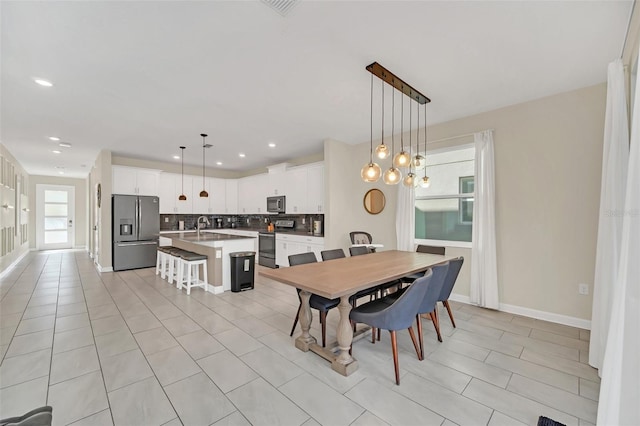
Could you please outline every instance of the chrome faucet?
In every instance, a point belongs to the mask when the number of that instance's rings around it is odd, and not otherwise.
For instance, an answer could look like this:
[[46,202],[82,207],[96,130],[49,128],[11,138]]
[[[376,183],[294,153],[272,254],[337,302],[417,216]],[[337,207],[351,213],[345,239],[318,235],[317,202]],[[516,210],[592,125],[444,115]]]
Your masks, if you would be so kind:
[[201,222],[201,220],[202,218],[205,225],[205,227],[209,225],[210,223],[207,217],[205,216],[200,216],[197,220],[197,235],[200,236]]

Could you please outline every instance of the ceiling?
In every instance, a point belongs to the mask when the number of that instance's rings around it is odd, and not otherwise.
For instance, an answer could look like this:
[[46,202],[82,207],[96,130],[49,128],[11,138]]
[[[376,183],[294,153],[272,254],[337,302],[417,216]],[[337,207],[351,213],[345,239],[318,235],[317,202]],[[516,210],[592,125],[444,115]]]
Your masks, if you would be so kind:
[[[430,125],[606,81],[607,63],[620,56],[633,1],[300,1],[284,18],[260,1],[91,1],[1,2],[1,141],[30,174],[86,177],[101,149],[109,149],[115,155],[173,163],[181,145],[186,146],[184,164],[202,165],[202,133],[208,133],[207,167],[241,172],[322,151],[323,139],[332,138],[352,145],[370,140],[370,76],[364,66],[377,61],[433,100],[427,114]],[[73,147],[61,148],[47,137],[56,135]],[[49,79],[55,86],[47,88],[36,85],[33,78]],[[376,117],[379,123],[379,88],[376,84]]]

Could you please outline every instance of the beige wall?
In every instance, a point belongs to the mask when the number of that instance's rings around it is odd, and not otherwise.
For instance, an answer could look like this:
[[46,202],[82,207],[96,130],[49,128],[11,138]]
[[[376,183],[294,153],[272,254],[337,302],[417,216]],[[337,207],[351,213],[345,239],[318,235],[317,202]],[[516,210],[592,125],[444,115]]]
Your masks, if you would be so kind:
[[88,245],[88,224],[87,199],[87,179],[81,179],[47,176],[31,175],[29,183],[31,196],[30,201],[29,223],[34,224],[29,235],[29,247],[34,249],[37,248],[36,235],[36,208],[37,198],[36,185],[41,184],[74,186],[75,208],[74,214],[75,218],[75,235],[74,248],[86,248]]
[[[606,84],[601,84],[432,126],[429,130],[429,140],[439,140],[487,129],[494,129],[496,191],[497,253],[501,303],[588,320],[591,316],[591,296],[578,295],[578,283],[588,283],[591,289],[593,279],[598,216],[601,161],[606,91]],[[397,188],[380,184],[364,184],[358,172],[368,159],[369,144],[333,146],[339,142],[332,141],[325,144],[326,167],[332,172],[328,178],[328,220],[331,227],[325,242],[328,248],[348,246],[347,235],[350,230],[364,230],[372,233],[376,242],[384,244],[386,248],[395,248],[395,214]],[[387,206],[382,215],[369,216],[362,207],[362,197],[368,188],[379,187],[387,197]],[[449,248],[448,254],[465,256],[466,263],[454,292],[468,297],[470,250]],[[452,140],[430,145],[429,149],[458,144],[460,140]]]

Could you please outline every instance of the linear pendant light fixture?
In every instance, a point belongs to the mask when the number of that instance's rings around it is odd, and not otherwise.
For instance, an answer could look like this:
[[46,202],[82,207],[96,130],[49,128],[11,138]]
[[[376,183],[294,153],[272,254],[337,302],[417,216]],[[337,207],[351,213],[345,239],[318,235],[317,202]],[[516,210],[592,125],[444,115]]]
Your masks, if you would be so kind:
[[187,199],[186,195],[184,193],[184,151],[186,147],[184,146],[180,146],[181,152],[181,178],[182,182],[181,185],[182,187],[181,194],[178,198],[179,201],[186,201]]
[[206,137],[209,135],[205,134],[200,134],[201,137],[202,135],[203,141],[203,146],[202,144],[203,152],[203,188],[199,195],[202,198],[207,198],[209,195],[205,188],[205,148],[209,148],[213,145],[205,143]]
[[[424,179],[418,179],[414,172],[424,168],[425,158],[419,151],[419,132],[417,136],[416,156],[411,156],[412,132],[412,124],[410,120],[409,141],[409,152],[405,151],[403,138],[404,130],[404,98],[405,94],[411,101],[416,101],[420,105],[427,105],[431,100],[391,72],[376,62],[365,67],[369,72],[382,80],[382,97],[381,101],[382,107],[382,128],[381,143],[376,148],[376,157],[383,160],[389,156],[389,149],[384,142],[384,83],[391,85],[393,91],[392,117],[395,113],[395,107],[394,94],[396,89],[402,93],[402,122],[400,151],[395,156],[394,131],[395,119],[393,117],[391,151],[392,165],[384,172],[384,180],[386,184],[394,185],[402,181],[405,186],[414,187],[418,180],[424,188],[426,173]],[[380,175],[379,170],[376,174],[373,166],[380,167],[373,162],[373,137],[371,133],[370,160],[362,169],[361,174],[364,182],[376,182]],[[371,97],[371,121],[373,121],[373,84],[372,82]],[[401,167],[408,167],[408,175],[402,179]],[[410,104],[410,119],[412,114],[412,104]],[[419,126],[419,105],[417,110]],[[425,108],[425,127],[426,125],[426,106]],[[426,129],[425,131],[425,147],[426,145]]]

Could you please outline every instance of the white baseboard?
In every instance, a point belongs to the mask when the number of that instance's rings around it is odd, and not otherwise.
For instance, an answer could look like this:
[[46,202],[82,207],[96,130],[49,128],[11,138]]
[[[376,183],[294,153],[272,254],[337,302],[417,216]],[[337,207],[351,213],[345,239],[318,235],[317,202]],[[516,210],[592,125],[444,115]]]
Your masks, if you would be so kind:
[[[528,308],[515,305],[500,303],[500,311],[523,316],[547,321],[579,328],[589,330],[591,329],[591,321],[584,319]],[[452,293],[450,299],[457,302],[473,305],[469,298],[470,297]]]
[[209,285],[208,287],[208,291],[214,294],[220,294],[224,292],[223,286],[219,286]]
[[30,251],[31,250],[27,250],[17,258],[9,265],[3,270],[0,273],[0,279],[1,279],[11,271]]
[[113,272],[113,267],[103,267],[99,264],[95,264],[96,268],[97,269],[99,273],[108,272]]

